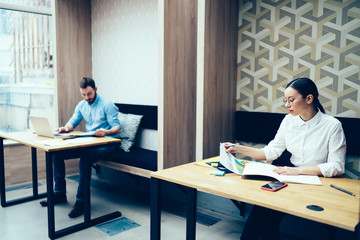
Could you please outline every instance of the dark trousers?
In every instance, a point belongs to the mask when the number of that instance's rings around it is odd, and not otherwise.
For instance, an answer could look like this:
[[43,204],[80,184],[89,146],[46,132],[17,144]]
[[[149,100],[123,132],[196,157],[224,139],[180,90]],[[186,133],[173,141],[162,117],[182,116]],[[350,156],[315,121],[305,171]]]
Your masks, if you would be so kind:
[[[280,238],[279,227],[283,217],[288,214],[281,212],[254,205],[251,211],[245,224],[243,232],[240,240],[255,240],[259,239],[264,240],[279,240]],[[294,166],[290,161],[291,154],[286,150],[279,158],[275,160],[272,164],[278,166],[288,166],[292,167]]]
[[241,240],[255,240],[259,239],[264,240],[280,240],[280,235],[279,230],[280,224],[283,218],[286,214],[281,212],[254,205],[246,222],[244,228],[241,238]]
[[[55,183],[54,192],[62,193],[66,193],[65,167],[65,163],[64,160],[74,158],[80,157],[79,166],[79,184],[76,197],[77,200],[83,200],[84,190],[84,182],[90,182],[91,176],[91,167],[87,169],[83,168],[84,161],[89,161],[90,165],[103,158],[109,154],[116,150],[116,146],[111,146],[109,147],[104,147],[96,149],[90,150],[83,150],[86,151],[90,151],[84,156],[88,156],[87,158],[81,157],[82,155],[78,150],[62,153],[58,153],[54,154],[53,158],[54,174],[54,181]],[[84,171],[88,171],[89,174],[84,174]],[[87,175],[88,178],[84,177]]]

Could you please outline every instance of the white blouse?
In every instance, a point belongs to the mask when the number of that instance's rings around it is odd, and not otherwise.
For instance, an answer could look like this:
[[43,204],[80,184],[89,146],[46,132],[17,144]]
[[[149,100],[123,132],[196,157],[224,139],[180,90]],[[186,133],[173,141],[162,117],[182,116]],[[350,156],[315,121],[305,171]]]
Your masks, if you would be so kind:
[[290,160],[294,166],[319,166],[320,170],[324,177],[330,177],[343,174],[345,170],[346,142],[344,133],[342,127],[341,122],[335,118],[319,111],[310,121],[303,121],[298,114],[298,116],[286,115],[281,124],[274,139],[269,144],[263,148],[266,157],[266,161],[270,162],[278,158],[286,148],[292,155]]

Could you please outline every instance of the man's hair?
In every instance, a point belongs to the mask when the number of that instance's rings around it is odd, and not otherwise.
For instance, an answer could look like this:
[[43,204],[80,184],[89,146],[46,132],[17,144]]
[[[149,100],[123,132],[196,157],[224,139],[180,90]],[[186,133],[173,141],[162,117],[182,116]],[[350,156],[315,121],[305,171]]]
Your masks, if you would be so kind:
[[87,77],[83,77],[80,81],[80,88],[84,88],[83,89],[88,87],[89,86],[93,88],[94,90],[95,88],[95,81],[92,79]]

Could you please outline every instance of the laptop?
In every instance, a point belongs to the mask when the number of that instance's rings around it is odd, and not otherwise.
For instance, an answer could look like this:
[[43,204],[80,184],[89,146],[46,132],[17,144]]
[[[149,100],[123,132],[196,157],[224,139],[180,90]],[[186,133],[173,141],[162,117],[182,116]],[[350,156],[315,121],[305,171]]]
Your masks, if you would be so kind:
[[63,134],[60,134],[55,131],[53,131],[51,127],[47,118],[41,117],[30,116],[30,121],[36,134],[39,136],[43,136],[53,138],[55,138],[55,136],[60,136]]
[[30,120],[35,132],[38,136],[43,136],[53,138],[58,137],[56,138],[68,139],[80,137],[96,137],[95,132],[96,131],[81,133],[77,134],[65,133],[59,133],[55,131],[53,131],[51,127],[47,118],[41,117],[30,116]]

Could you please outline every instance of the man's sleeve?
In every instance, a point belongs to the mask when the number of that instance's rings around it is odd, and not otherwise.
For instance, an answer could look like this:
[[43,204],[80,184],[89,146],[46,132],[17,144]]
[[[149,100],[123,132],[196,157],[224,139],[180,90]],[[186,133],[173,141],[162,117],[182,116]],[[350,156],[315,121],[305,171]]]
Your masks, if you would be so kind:
[[82,121],[83,117],[80,110],[80,102],[75,108],[74,112],[72,116],[68,122],[72,125],[74,129],[78,126],[81,121]]
[[106,105],[106,109],[105,109],[107,120],[109,124],[111,127],[112,128],[116,126],[120,127],[120,123],[118,117],[119,110],[118,109],[114,104],[110,102],[110,103]]

